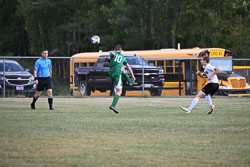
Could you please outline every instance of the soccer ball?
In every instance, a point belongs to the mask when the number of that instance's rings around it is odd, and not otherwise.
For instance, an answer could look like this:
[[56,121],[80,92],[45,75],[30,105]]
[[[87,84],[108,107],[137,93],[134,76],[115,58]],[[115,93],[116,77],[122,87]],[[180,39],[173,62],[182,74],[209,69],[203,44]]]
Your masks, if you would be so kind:
[[94,35],[91,39],[92,44],[99,44],[100,42],[100,37],[96,35]]

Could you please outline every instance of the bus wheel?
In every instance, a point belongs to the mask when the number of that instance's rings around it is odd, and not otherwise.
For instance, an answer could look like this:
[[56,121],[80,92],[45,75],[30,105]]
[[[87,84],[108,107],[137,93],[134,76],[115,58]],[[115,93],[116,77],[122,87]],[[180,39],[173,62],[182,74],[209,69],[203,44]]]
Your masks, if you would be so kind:
[[221,96],[228,96],[228,93],[225,92],[220,90],[220,92],[219,90],[217,94]]
[[161,96],[162,92],[162,90],[158,89],[156,90],[151,90],[150,93],[151,96]]

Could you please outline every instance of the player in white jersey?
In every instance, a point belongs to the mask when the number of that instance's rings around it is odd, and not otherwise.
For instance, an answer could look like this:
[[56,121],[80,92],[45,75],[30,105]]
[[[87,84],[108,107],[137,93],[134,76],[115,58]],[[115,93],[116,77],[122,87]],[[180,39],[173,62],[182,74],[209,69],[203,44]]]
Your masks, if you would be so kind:
[[196,74],[203,78],[208,78],[208,83],[196,96],[193,100],[189,107],[190,108],[186,108],[182,106],[181,105],[181,109],[185,111],[186,113],[190,113],[190,112],[195,106],[198,102],[200,98],[205,96],[205,98],[209,105],[209,109],[208,114],[210,114],[214,111],[215,107],[212,103],[211,96],[213,96],[215,94],[219,87],[218,80],[218,78],[216,74],[220,71],[219,68],[213,66],[209,64],[209,57],[203,57],[201,60],[201,64],[205,67],[203,76],[200,72],[201,71],[196,72]]

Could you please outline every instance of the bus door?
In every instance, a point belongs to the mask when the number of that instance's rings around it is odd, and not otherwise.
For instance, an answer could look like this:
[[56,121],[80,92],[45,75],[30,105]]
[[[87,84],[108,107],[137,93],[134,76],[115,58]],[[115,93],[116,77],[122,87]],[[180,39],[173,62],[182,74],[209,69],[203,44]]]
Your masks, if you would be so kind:
[[185,73],[186,79],[185,77],[186,87],[186,95],[193,95],[197,93],[197,77],[196,72],[197,60],[193,60],[189,59],[190,60],[185,60]]

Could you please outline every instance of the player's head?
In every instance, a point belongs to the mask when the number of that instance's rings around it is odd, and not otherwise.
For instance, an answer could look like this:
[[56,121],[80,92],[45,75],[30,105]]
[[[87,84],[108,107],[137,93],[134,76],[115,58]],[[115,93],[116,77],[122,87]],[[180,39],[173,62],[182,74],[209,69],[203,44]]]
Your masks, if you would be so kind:
[[208,64],[210,60],[208,56],[204,56],[203,58],[202,56],[201,63],[203,65],[207,65]]
[[122,48],[122,46],[120,45],[116,45],[114,49],[116,52],[121,52]]
[[45,59],[48,57],[48,50],[46,49],[42,49],[41,52],[41,56],[44,60]]

